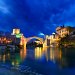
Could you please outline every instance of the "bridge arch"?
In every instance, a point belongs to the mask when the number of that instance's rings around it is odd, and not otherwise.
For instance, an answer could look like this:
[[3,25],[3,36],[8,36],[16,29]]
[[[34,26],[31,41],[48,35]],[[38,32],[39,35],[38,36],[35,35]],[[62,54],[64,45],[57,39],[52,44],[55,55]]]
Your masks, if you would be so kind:
[[38,39],[43,45],[43,38],[41,38],[34,36],[35,37],[30,37],[26,39],[26,45],[30,40],[34,39]]

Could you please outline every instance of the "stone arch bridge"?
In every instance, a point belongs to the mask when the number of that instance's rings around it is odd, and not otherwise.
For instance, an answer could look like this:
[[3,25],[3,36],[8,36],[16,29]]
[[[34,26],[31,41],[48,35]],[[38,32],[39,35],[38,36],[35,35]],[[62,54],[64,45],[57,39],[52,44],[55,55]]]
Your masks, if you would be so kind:
[[34,36],[32,37],[26,38],[26,43],[33,39],[37,39],[38,40],[43,44],[43,38],[39,38],[39,37]]
[[26,45],[30,40],[35,39],[39,40],[43,45],[43,46],[47,44],[46,43],[44,39],[36,36],[31,37],[27,38],[26,39],[23,35],[21,38],[20,45],[24,45],[26,48]]

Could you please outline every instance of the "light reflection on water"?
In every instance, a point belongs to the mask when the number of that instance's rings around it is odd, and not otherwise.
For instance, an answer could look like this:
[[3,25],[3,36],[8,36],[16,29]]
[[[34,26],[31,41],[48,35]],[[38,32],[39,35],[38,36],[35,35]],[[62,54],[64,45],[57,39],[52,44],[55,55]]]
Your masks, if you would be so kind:
[[43,55],[45,57],[47,62],[50,61],[56,62],[57,60],[61,60],[62,55],[62,51],[60,50],[57,49],[59,48],[42,48],[36,47],[35,50],[35,59],[42,59]]
[[[45,75],[48,75],[52,69],[53,70],[56,70],[57,72],[57,69],[61,69],[62,70],[64,68],[69,68],[67,69],[75,68],[75,49],[73,48],[68,48],[70,49],[64,48],[66,49],[62,48],[46,48],[38,47],[30,49],[26,49],[26,46],[24,49],[20,49],[20,52],[19,53],[15,52],[10,53],[10,51],[4,52],[4,53],[0,51],[0,65],[3,64],[9,64],[13,66],[24,65],[25,65],[25,64],[29,66],[33,69],[36,69],[36,71],[41,73],[41,72],[45,74],[47,71],[48,74]],[[43,70],[40,71],[39,68]],[[46,71],[46,72],[42,72],[45,71]]]
[[[26,58],[33,58],[35,60],[39,59],[37,60],[44,58],[45,58],[47,62],[50,61],[55,62],[53,63],[57,62],[61,63],[61,65],[65,64],[66,63],[66,59],[65,61],[66,57],[63,58],[62,51],[60,48],[47,48],[37,47],[34,49],[27,49],[25,48],[20,50],[20,53],[14,53],[16,52],[12,53],[8,52],[2,54],[1,52],[0,55],[0,60],[1,62],[5,62],[6,64],[7,61],[11,61],[9,62],[13,65],[18,65],[23,62]],[[65,54],[65,52],[63,53]],[[65,56],[66,55],[64,55],[64,56]]]

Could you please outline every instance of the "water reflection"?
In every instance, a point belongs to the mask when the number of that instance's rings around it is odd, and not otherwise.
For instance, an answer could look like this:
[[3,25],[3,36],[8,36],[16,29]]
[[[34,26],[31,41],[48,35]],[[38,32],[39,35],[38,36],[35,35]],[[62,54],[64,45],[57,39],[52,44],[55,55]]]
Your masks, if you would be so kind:
[[47,61],[52,60],[50,61],[55,61],[57,58],[58,60],[61,59],[62,55],[62,51],[57,49],[60,49],[58,48],[44,48],[36,47],[35,50],[35,59],[39,59],[43,57],[41,56],[45,56]]
[[20,49],[20,52],[19,53],[7,51],[3,53],[3,51],[2,53],[0,49],[0,62],[3,63],[8,63],[9,65],[9,62],[12,66],[16,66],[21,65],[21,63],[25,62],[23,61],[28,61],[28,57],[29,59],[34,58],[33,61],[40,60],[44,61],[45,59],[47,63],[48,62],[53,62],[53,64],[55,64],[59,66],[59,68],[70,67],[75,67],[75,49],[73,48],[47,48],[37,47],[33,49],[26,49],[26,47],[23,48],[25,49]]
[[26,48],[22,49],[21,48],[19,53],[18,53],[14,51],[13,52],[7,51],[2,52],[0,49],[0,66],[1,64],[1,63],[10,64],[8,65],[16,66],[20,65],[24,60],[26,57]]
[[26,48],[23,49],[21,49],[20,52],[20,56],[23,61],[26,57],[26,51],[27,53]]
[[73,67],[75,66],[75,48],[41,48],[37,47],[36,49],[35,47],[35,59],[42,59],[44,56],[44,60],[45,58],[47,62],[50,62],[51,61],[55,64],[59,66],[59,68],[66,68],[70,67],[68,68]]
[[43,55],[43,51],[41,47],[36,47],[35,50],[35,59],[40,59],[42,56]]

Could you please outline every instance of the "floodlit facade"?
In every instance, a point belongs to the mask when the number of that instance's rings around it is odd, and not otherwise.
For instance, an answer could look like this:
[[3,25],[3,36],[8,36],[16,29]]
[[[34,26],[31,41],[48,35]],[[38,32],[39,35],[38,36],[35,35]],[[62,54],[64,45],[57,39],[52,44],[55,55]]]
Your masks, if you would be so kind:
[[65,36],[70,34],[71,32],[75,31],[75,28],[74,27],[66,26],[68,27],[61,26],[56,28],[56,32],[61,38],[65,37]]
[[60,39],[60,36],[56,33],[52,33],[54,34],[50,35],[48,39],[50,39],[50,45],[54,44],[58,45],[58,43]]
[[13,29],[13,35],[18,34],[20,34],[20,29]]

